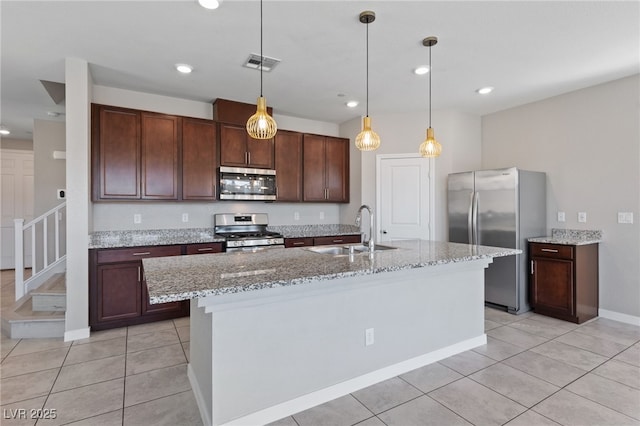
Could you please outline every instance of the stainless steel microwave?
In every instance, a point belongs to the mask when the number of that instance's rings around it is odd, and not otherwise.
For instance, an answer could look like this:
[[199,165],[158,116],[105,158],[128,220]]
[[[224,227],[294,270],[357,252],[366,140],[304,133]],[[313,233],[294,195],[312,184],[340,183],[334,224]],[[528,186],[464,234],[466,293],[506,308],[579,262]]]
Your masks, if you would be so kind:
[[220,167],[220,200],[276,200],[276,174],[275,170],[263,169],[256,169],[232,167],[226,167]]

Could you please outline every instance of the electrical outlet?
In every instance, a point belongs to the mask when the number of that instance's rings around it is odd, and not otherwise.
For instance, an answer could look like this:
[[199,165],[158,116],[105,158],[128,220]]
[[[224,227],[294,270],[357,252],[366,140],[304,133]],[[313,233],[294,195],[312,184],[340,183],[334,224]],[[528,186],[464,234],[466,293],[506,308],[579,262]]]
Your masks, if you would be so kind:
[[369,346],[374,344],[374,328],[370,328],[365,330],[365,346]]
[[587,221],[587,213],[585,212],[578,212],[578,222],[582,223],[586,223]]
[[294,212],[294,220],[296,221],[300,220],[300,216],[299,212],[295,211],[297,212]]
[[557,213],[557,221],[560,222],[565,222],[565,212],[559,211]]
[[134,219],[133,217],[134,223],[135,224],[140,224],[141,222],[141,214],[134,214]]
[[621,224],[633,224],[633,212],[618,212],[618,223]]
[[325,219],[325,215],[324,211],[320,211],[319,215],[319,219],[322,220],[324,220]]
[[66,193],[65,189],[57,189],[56,192],[57,199],[62,200],[62,199],[66,199]]
[[183,213],[182,216],[182,222],[189,222],[189,217],[188,213]]

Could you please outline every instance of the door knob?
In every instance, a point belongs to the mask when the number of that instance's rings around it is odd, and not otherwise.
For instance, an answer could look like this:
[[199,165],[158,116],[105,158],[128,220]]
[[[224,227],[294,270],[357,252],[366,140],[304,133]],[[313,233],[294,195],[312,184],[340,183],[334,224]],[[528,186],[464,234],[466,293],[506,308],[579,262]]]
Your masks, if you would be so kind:
[[385,230],[381,230],[382,235],[383,234],[387,234],[387,231]]

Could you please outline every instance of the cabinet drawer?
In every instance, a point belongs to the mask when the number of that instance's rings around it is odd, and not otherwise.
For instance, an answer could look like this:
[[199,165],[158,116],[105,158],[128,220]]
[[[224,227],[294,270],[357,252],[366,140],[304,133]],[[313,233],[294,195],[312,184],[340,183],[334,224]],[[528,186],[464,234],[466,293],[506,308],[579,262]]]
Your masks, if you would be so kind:
[[294,247],[313,246],[314,244],[314,238],[310,237],[301,237],[299,238],[285,238],[284,243],[285,241],[285,247],[288,248]]
[[341,244],[358,243],[361,241],[361,237],[358,235],[342,235],[340,236],[322,237],[318,237],[314,238],[314,245],[322,245]]
[[201,244],[192,244],[186,245],[185,253],[188,255],[196,254],[219,253],[223,251],[223,243],[203,243]]
[[549,244],[545,244],[535,243],[530,245],[530,257],[544,257],[566,259],[573,259],[574,255],[574,247],[569,245]]
[[145,258],[153,257],[174,256],[181,255],[181,246],[154,246],[150,247],[141,247],[121,249],[113,249],[99,250],[97,254],[97,264],[120,262],[136,261]]

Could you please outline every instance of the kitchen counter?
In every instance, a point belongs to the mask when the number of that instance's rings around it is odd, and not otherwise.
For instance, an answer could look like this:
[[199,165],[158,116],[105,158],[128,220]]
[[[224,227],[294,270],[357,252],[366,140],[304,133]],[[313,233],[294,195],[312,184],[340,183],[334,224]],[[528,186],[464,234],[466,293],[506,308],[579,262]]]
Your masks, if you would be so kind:
[[407,240],[390,243],[398,250],[337,256],[312,252],[309,247],[143,259],[144,271],[152,304],[190,298],[190,355],[188,375],[204,425],[232,425],[265,424],[487,343],[484,331],[484,272],[495,257],[519,254],[520,250],[431,241]]
[[[89,234],[89,249],[120,248],[129,247],[203,243],[224,242],[224,238],[214,234],[213,228],[186,228],[182,229],[129,230],[111,231],[100,231]],[[316,237],[344,235],[360,235],[360,229],[354,225],[328,224],[326,225],[297,225],[269,226],[268,230],[281,233],[285,238]]]
[[371,260],[368,253],[337,257],[313,252],[305,248],[273,249],[246,253],[240,252],[160,258],[142,259],[152,304],[184,300],[212,295],[219,295],[301,284],[316,280],[328,280],[453,263],[518,254],[519,250],[434,241],[407,240],[392,242],[399,249],[376,252]]
[[529,237],[528,242],[566,245],[581,245],[596,244],[602,242],[602,231],[598,230],[585,230],[563,229],[552,228],[551,236],[530,238]]

